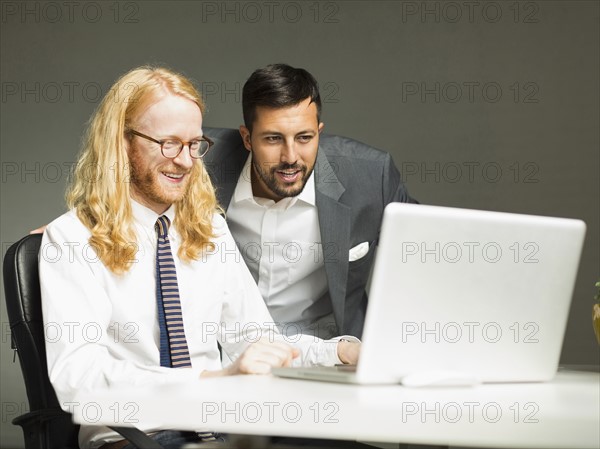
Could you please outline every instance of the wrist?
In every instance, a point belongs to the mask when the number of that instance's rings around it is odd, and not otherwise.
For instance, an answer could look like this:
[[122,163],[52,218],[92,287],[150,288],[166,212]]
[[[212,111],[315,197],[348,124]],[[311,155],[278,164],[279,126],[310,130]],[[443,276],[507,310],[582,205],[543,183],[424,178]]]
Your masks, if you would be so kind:
[[340,362],[344,364],[348,364],[348,359],[346,355],[346,351],[350,343],[349,341],[344,339],[340,339],[338,342],[337,347],[337,355]]
[[337,350],[338,359],[344,364],[348,364],[353,365],[357,364],[359,358],[361,345],[360,341],[355,341],[342,338],[339,340]]

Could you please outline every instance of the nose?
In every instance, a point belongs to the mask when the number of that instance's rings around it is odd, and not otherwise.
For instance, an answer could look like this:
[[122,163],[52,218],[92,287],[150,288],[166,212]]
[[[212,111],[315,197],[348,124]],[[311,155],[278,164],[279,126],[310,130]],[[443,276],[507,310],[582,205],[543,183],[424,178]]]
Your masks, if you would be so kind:
[[188,169],[192,168],[193,162],[193,158],[191,157],[189,144],[184,144],[183,148],[177,156],[173,160],[174,163],[179,166]]
[[296,143],[295,138],[290,139],[285,141],[282,147],[280,157],[282,162],[291,163],[289,164],[295,163],[298,159],[298,154],[295,147]]

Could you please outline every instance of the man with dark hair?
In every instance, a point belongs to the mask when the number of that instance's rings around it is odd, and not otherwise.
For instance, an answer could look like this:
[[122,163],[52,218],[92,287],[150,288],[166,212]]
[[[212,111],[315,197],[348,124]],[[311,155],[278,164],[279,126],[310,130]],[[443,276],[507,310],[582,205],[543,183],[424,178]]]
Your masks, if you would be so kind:
[[243,111],[245,124],[239,128],[242,139],[228,130],[213,130],[210,134],[217,146],[205,162],[216,187],[219,202],[227,210],[226,217],[232,233],[272,315],[285,334],[305,333],[327,338],[342,334],[361,336],[367,304],[366,287],[380,230],[383,210],[391,202],[417,202],[409,196],[390,155],[353,140],[341,137],[320,135],[324,124],[320,121],[321,103],[317,82],[306,70],[282,64],[276,64],[254,71],[243,87]]
[[320,124],[321,109],[322,109],[320,94],[317,81],[310,73],[303,69],[283,64],[275,64],[256,70],[244,84],[242,105],[244,122],[247,128],[251,129],[257,115],[256,106],[264,106],[275,108],[281,108],[296,105],[302,100],[309,98],[315,105],[317,109],[317,119]]

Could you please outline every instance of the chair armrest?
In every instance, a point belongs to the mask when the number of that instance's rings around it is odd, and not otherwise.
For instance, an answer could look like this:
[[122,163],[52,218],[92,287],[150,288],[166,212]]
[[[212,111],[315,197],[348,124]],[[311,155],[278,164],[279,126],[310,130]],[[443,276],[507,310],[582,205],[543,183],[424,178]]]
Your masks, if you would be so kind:
[[51,420],[59,418],[66,418],[67,416],[66,412],[65,412],[60,409],[54,409],[40,409],[21,415],[17,417],[12,420],[12,424],[24,427],[34,423],[40,423]]
[[54,408],[37,409],[17,417],[12,420],[13,424],[21,427],[23,430],[24,441],[26,449],[48,448],[50,443],[54,444],[54,447],[76,447],[78,427],[73,424],[70,414],[63,411],[59,408],[53,407]]

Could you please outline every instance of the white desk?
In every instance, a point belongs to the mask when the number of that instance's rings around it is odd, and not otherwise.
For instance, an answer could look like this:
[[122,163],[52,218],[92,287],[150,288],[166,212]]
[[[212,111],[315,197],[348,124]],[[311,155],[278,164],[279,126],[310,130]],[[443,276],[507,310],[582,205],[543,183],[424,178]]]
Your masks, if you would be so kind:
[[240,376],[204,380],[188,384],[170,385],[159,390],[135,389],[81,392],[73,409],[75,422],[102,425],[132,425],[138,427],[154,426],[193,430],[204,429],[241,434],[258,434],[438,445],[535,448],[600,448],[600,373],[561,370],[553,381],[548,383],[494,384],[458,388],[424,388],[412,389],[399,386],[356,386],[275,378],[270,376]]

